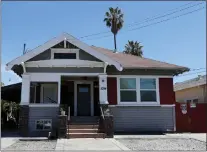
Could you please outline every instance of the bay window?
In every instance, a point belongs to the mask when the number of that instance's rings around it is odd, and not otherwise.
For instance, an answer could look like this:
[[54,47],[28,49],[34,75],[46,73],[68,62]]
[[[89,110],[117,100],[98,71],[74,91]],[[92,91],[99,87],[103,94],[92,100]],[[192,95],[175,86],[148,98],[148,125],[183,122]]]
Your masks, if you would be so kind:
[[119,88],[118,99],[120,104],[130,103],[131,104],[151,104],[149,103],[159,104],[158,82],[158,78],[144,77],[136,77],[138,76],[133,77],[121,76],[122,77],[118,78],[118,90]]

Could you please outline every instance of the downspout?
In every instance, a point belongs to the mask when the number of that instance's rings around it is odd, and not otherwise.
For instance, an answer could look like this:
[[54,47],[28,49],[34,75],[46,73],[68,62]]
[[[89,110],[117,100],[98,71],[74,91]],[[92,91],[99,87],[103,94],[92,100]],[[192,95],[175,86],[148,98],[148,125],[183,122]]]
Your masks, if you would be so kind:
[[104,62],[104,73],[106,73],[106,69],[108,65],[108,63],[106,62]]
[[26,73],[26,70],[24,62],[21,63],[21,64],[23,68],[23,73]]

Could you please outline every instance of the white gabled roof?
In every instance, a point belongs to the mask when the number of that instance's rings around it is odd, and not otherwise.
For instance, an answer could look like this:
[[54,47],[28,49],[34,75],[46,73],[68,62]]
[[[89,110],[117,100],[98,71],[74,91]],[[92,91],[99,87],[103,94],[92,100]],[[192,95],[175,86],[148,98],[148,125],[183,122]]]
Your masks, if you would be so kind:
[[122,71],[123,69],[122,65],[116,61],[115,61],[104,54],[95,50],[91,47],[84,43],[67,33],[62,33],[61,35],[50,40],[34,49],[23,55],[15,59],[8,63],[6,69],[9,70],[16,64],[21,64],[21,63],[26,61],[30,59],[43,52],[57,44],[65,40],[76,46],[84,51],[101,60],[109,64],[109,65],[113,65],[118,69],[116,70]]

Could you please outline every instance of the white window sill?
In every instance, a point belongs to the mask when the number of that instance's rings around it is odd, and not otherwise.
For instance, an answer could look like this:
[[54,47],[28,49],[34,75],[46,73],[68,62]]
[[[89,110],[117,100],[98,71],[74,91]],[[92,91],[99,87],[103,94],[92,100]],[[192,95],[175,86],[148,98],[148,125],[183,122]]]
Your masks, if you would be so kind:
[[29,107],[59,107],[59,104],[48,104],[38,103],[34,104],[36,103],[32,104],[29,104]]
[[119,104],[115,105],[109,105],[109,107],[174,107],[175,105],[176,104],[167,105],[153,104]]

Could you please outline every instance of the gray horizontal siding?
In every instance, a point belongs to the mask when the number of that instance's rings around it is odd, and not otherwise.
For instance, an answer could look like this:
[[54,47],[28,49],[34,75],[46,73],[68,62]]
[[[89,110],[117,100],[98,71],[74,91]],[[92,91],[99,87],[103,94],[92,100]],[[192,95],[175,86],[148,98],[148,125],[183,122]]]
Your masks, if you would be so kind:
[[69,68],[70,67],[64,68],[59,68],[55,67],[51,68],[40,67],[38,68],[26,68],[26,71],[29,72],[46,73],[102,73],[104,72],[104,68],[71,68],[73,67]]
[[59,107],[30,107],[29,112],[29,133],[30,131],[29,135],[32,136],[47,136],[49,131],[42,131],[36,130],[36,128],[35,121],[41,119],[52,119],[52,128],[57,127],[58,115],[59,111]]
[[132,107],[128,106],[130,107],[110,107],[111,113],[113,114],[114,118],[114,128],[116,132],[132,132],[151,131],[161,131],[163,132],[172,130],[173,132],[174,128],[174,107]]

